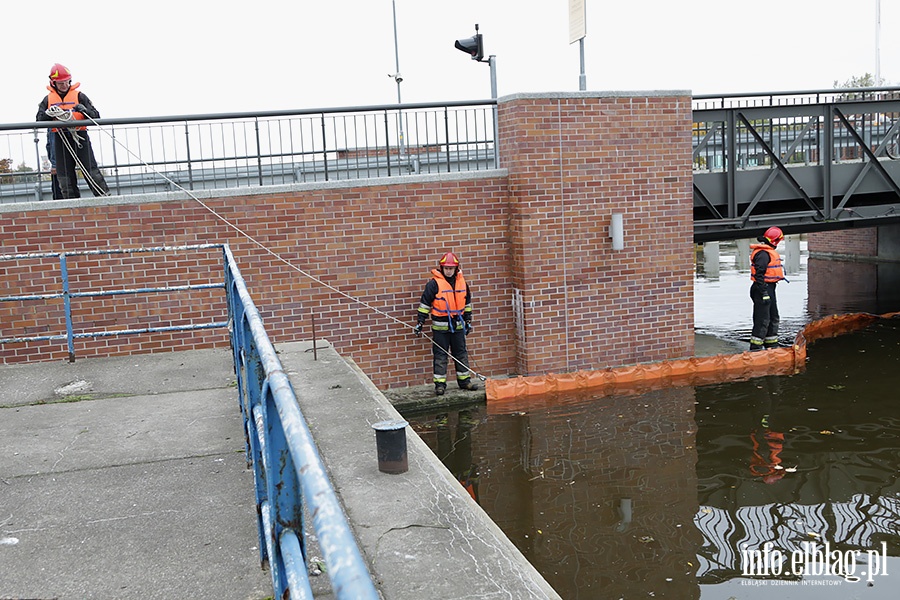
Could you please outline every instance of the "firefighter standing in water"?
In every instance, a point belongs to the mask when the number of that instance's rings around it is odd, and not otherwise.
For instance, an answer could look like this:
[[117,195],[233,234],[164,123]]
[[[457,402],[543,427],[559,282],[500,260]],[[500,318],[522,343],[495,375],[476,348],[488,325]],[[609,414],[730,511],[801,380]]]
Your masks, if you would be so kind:
[[[56,133],[55,146],[55,164],[62,198],[76,198],[80,196],[77,185],[76,167],[80,168],[94,196],[109,196],[109,188],[96,162],[86,127],[72,127],[53,129]],[[40,102],[36,118],[37,121],[57,120],[62,121],[93,119],[100,119],[100,114],[86,95],[78,91],[79,83],[73,83],[70,71],[64,66],[57,63],[52,66],[49,78],[48,95]]]
[[755,351],[778,347],[778,331],[780,319],[777,306],[776,293],[776,285],[778,281],[785,280],[782,260],[776,249],[785,236],[779,227],[769,227],[763,236],[757,238],[760,244],[751,245],[751,278],[753,282],[750,289],[750,296],[753,302],[753,326],[750,341],[750,350]]
[[781,427],[772,428],[771,421],[780,404],[781,394],[780,379],[774,375],[756,379],[748,395],[753,411],[755,421],[750,432],[751,454],[749,469],[752,475],[767,484],[772,484],[783,478],[789,470],[783,467],[781,455],[785,444],[785,434],[780,431]]
[[417,313],[417,323],[414,330],[416,336],[420,336],[426,318],[430,315],[432,323],[433,345],[433,378],[436,395],[444,395],[447,385],[448,352],[454,358],[457,382],[461,390],[477,390],[478,386],[471,380],[466,343],[466,337],[471,330],[472,309],[470,289],[459,269],[459,259],[451,252],[447,252],[440,258],[438,268],[431,271],[433,277],[426,285],[421,297]]

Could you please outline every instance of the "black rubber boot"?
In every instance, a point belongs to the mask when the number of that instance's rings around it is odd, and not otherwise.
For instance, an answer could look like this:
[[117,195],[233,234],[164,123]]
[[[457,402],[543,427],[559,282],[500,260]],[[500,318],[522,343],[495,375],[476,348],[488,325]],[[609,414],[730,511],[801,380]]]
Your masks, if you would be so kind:
[[464,380],[457,380],[458,385],[461,390],[466,390],[471,391],[478,390],[478,385],[469,379]]
[[437,396],[441,396],[445,394],[446,388],[446,383],[437,382],[439,383],[435,383],[435,393]]

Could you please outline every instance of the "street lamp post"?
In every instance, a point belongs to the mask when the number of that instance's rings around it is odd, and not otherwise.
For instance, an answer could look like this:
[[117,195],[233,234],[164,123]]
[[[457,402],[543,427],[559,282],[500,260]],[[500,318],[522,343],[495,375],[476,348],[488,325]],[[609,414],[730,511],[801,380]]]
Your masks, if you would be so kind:
[[403,80],[400,71],[396,11],[396,0],[392,0],[393,18],[394,45],[395,49],[395,73],[389,76],[395,80],[397,88],[398,117],[399,135],[399,155],[402,160],[404,154],[404,134],[402,113],[398,106],[402,104],[401,97],[401,90],[400,85]]
[[875,57],[875,80],[874,85],[877,87],[882,85],[881,78],[880,49],[881,21],[881,0],[876,0],[876,20],[875,43],[876,56]]
[[[497,97],[496,56],[491,54],[486,61],[484,59],[483,37],[479,32],[479,25],[475,24],[476,33],[473,37],[456,40],[454,46],[458,49],[470,55],[473,61],[482,62],[487,62],[490,68],[491,98],[496,101]],[[498,108],[495,101],[493,108],[494,164],[494,168],[500,168],[499,151]]]

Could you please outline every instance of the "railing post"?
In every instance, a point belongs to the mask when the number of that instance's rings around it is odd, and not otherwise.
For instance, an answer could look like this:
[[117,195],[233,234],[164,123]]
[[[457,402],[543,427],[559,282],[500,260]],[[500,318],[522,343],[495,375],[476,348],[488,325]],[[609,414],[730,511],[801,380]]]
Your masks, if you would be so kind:
[[[241,362],[245,389],[245,402],[249,418],[245,425],[250,438],[250,456],[255,476],[254,485],[258,517],[257,522],[261,565],[268,563],[272,567],[272,556],[269,550],[264,515],[270,499],[267,483],[271,475],[265,458],[266,446],[264,435],[265,428],[260,426],[265,424],[267,388],[264,384],[265,376],[264,369],[255,345],[248,320],[244,317],[241,324],[242,329],[246,327],[244,331],[244,345],[241,349]],[[263,423],[257,423],[258,418],[263,419]]]
[[820,163],[822,167],[823,201],[823,209],[825,219],[829,220],[833,218],[833,202],[832,169],[834,158],[834,116],[831,103],[827,103],[823,108],[824,118],[822,137],[822,144],[820,148]]
[[725,145],[726,193],[728,212],[728,218],[736,218],[738,215],[738,210],[736,196],[736,187],[735,178],[737,166],[737,145],[736,138],[737,134],[736,119],[736,112],[732,109],[726,110],[725,137]]
[[71,311],[71,304],[66,254],[62,253],[60,256],[60,265],[63,290],[64,311],[66,326],[66,334],[69,362],[71,363],[75,362],[73,325]]
[[262,163],[261,154],[261,148],[259,130],[259,119],[255,117],[254,122],[255,129],[256,147],[257,162],[258,174],[258,182],[260,187],[264,186],[263,185]]
[[329,180],[328,168],[327,153],[327,141],[326,136],[325,117],[325,113],[321,113],[322,148],[323,160],[323,167],[324,171],[325,181]]
[[390,132],[387,109],[385,109],[384,114],[385,133],[386,145],[386,154],[388,175],[390,178],[391,174],[391,165],[390,144],[389,140],[390,136]]
[[303,533],[302,514],[302,504],[295,466],[284,431],[285,426],[278,411],[271,386],[267,385],[267,393],[264,399],[267,440],[266,444],[267,486],[267,495],[272,516],[271,540],[278,556],[269,558],[269,565],[274,578],[276,598],[281,598],[288,586],[284,563],[280,549],[282,536],[290,530],[302,537]]
[[189,123],[185,122],[185,127],[186,156],[187,161],[188,177],[188,189],[192,190],[194,189],[191,156],[190,138],[189,129]]
[[119,171],[117,159],[115,130],[115,126],[111,124],[110,129],[110,133],[112,141],[112,148],[114,165],[113,165],[115,176],[115,185],[117,194],[120,189],[121,189],[119,175]]
[[447,107],[444,107],[445,134],[445,138],[447,147],[447,173],[451,172],[450,146],[449,127],[449,116]]
[[496,56],[492,55],[489,58],[490,75],[492,96],[494,103],[492,108],[493,124],[493,129],[494,165],[495,170],[500,168],[499,141],[499,133],[498,112],[497,95]]
[[[34,139],[36,156],[38,168],[37,169],[38,176],[37,180],[35,193],[37,201],[41,201],[43,192],[42,187],[42,173],[40,155],[40,144],[39,131],[36,127],[34,130]],[[50,129],[47,129],[47,134],[50,135]],[[49,155],[47,160],[50,160]]]

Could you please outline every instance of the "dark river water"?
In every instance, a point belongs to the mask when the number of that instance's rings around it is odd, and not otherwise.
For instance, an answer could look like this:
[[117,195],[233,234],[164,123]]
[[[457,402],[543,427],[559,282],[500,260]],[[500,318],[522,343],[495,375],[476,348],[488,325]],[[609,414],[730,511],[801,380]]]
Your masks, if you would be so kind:
[[[719,385],[665,389],[639,396],[543,399],[500,412],[484,404],[440,414],[405,415],[418,433],[564,599],[670,598],[683,599],[900,599],[900,319],[879,321],[866,330],[812,344],[806,370],[791,377],[766,377]],[[783,339],[789,341],[805,323],[828,314],[866,311],[880,314],[900,310],[899,267],[807,260],[802,243],[787,284],[778,284]],[[695,325],[698,332],[743,344],[750,336],[749,276],[741,269],[740,250],[722,243],[718,262],[698,258]]]

